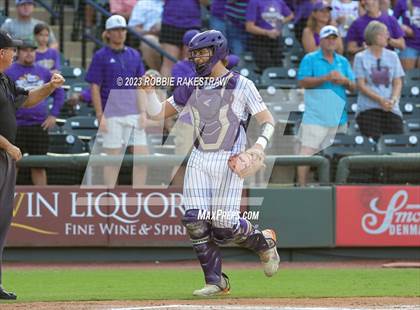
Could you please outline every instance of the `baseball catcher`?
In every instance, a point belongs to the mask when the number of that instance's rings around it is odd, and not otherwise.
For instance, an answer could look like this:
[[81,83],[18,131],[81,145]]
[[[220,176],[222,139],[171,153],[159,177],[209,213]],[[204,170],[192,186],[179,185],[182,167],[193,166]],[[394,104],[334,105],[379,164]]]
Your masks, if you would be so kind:
[[[194,146],[187,164],[183,190],[185,211],[182,221],[186,228],[203,271],[206,285],[192,293],[196,296],[210,296],[229,293],[230,288],[229,279],[222,271],[220,245],[231,243],[247,248],[258,254],[263,265],[266,276],[271,277],[277,272],[280,260],[277,249],[275,232],[269,229],[261,231],[255,227],[247,220],[239,216],[244,178],[257,172],[264,164],[264,151],[274,132],[273,119],[254,84],[249,80],[235,72],[227,70],[225,66],[225,59],[228,54],[227,41],[220,31],[210,30],[195,35],[188,44],[190,61],[194,64],[197,77],[206,82],[202,85],[180,85],[174,91],[173,95],[164,102],[160,103],[152,87],[144,88],[147,98],[146,110],[150,118],[158,120],[170,117],[186,109],[190,115],[195,134],[194,138],[191,142]],[[260,136],[252,147],[246,149],[246,123],[250,115],[254,116],[261,127]],[[211,216],[210,220],[201,216],[203,212],[213,214],[224,214],[219,217]]]

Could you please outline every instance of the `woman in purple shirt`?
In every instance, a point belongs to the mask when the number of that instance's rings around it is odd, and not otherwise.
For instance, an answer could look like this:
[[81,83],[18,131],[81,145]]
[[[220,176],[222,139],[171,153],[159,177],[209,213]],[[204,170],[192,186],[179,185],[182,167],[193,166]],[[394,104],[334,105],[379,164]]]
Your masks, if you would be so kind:
[[250,0],[247,8],[246,19],[246,30],[251,33],[250,46],[257,64],[260,70],[264,70],[268,67],[275,66],[281,66],[282,47],[280,38],[283,25],[293,19],[293,14],[287,5],[281,0]]
[[420,68],[420,0],[399,0],[394,8],[394,17],[398,19],[402,16],[402,23],[401,27],[404,32],[404,36],[406,41],[406,47],[399,55],[401,59],[402,65],[405,70],[408,70],[416,68]]
[[43,23],[38,23],[34,28],[34,36],[37,43],[38,47],[36,51],[36,63],[49,70],[53,73],[59,72],[61,68],[60,57],[59,51],[56,49],[48,47],[49,36],[50,34],[50,29],[48,25]]
[[[320,41],[319,32],[324,26],[333,24],[331,17],[331,12],[332,8],[329,4],[322,2],[318,2],[314,4],[312,13],[308,19],[307,25],[303,31],[302,40],[302,45],[306,54],[314,51],[318,49]],[[341,55],[343,52],[343,43],[341,37],[337,37],[337,51]]]
[[[182,54],[183,36],[189,29],[200,29],[201,25],[201,15],[200,0],[165,0],[163,12],[160,38],[160,42],[163,49],[177,59],[185,58]],[[165,57],[163,59],[161,70],[161,74],[168,77],[171,76],[171,71],[174,64],[172,61]]]

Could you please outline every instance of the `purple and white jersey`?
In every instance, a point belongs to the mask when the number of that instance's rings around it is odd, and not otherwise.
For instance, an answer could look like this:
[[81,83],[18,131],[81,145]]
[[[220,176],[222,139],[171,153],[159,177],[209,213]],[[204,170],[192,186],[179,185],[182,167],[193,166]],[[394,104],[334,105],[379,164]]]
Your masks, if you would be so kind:
[[[167,100],[179,113],[185,109],[190,113],[196,132],[196,136],[203,137],[204,141],[200,141],[200,145],[199,149],[205,151],[227,151],[234,154],[242,151],[246,144],[246,133],[241,123],[245,123],[248,119],[249,115],[254,115],[267,109],[267,108],[253,82],[237,73],[230,72],[214,83],[210,83],[199,89],[193,89],[186,87],[182,88],[178,88],[182,94],[176,92]],[[226,82],[229,75],[235,76],[230,79],[224,93],[221,90],[222,83]],[[210,137],[211,136],[204,137],[203,133],[215,132],[216,136]],[[231,89],[229,86],[233,80],[234,85]],[[207,149],[201,142],[209,145]]]
[[[193,148],[187,164],[183,190],[184,204],[186,210],[197,209],[215,213],[223,211],[233,215],[229,217],[222,217],[212,221],[212,226],[222,228],[232,228],[237,226],[239,222],[239,215],[243,184],[243,180],[228,167],[228,160],[232,154],[236,154],[244,150],[247,141],[245,129],[240,124],[248,120],[249,114],[254,115],[267,109],[255,85],[248,79],[231,71],[214,83],[209,83],[198,90],[199,100],[194,100],[197,89],[192,89],[188,87],[183,87],[181,93],[176,92],[167,101],[179,112],[187,109],[191,114],[196,137],[201,137],[198,146]],[[214,132],[213,136],[207,137],[203,134]],[[211,93],[206,92],[214,90],[214,98],[210,97]],[[206,149],[206,146],[215,146],[210,150]],[[214,120],[209,116],[214,115]]]

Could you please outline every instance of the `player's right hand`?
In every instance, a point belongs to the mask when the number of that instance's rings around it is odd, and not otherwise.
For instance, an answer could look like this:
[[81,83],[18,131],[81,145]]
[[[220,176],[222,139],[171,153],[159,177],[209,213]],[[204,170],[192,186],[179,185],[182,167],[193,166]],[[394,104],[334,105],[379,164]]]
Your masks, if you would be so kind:
[[22,157],[21,150],[16,146],[12,144],[11,144],[7,147],[6,151],[12,158],[13,159],[16,161],[20,160]]

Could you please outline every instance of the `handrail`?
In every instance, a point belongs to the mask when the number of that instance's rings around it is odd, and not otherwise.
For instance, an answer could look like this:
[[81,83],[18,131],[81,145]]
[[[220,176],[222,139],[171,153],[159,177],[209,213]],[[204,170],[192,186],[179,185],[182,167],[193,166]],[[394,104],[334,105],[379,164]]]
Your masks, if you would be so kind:
[[[147,39],[142,35],[136,32],[136,31],[129,27],[127,30],[128,32],[158,52],[158,53],[176,63],[178,60],[153,42]],[[109,16],[113,15],[100,5],[94,1],[90,0],[84,0],[85,4],[92,6],[98,12],[106,17],[111,17]],[[82,38],[82,67],[86,69],[86,44],[85,39],[90,37],[83,35]],[[85,34],[85,27],[86,29],[84,11],[83,12],[82,29],[82,33]]]
[[56,12],[55,12],[53,8],[46,3],[45,3],[41,0],[35,0],[35,2],[36,2],[40,5],[50,13],[54,19],[59,19],[61,15]]
[[339,160],[337,168],[336,177],[336,183],[346,183],[348,178],[350,174],[350,169],[354,167],[359,168],[370,168],[381,167],[385,166],[399,168],[397,167],[412,168],[420,168],[420,155],[408,154],[402,155],[358,155],[345,157]]
[[4,12],[6,16],[9,16],[9,0],[5,0],[5,5]]
[[[29,168],[33,167],[40,168],[63,168],[63,167],[81,170],[85,169],[88,164],[91,166],[116,165],[122,165],[122,167],[130,167],[134,161],[135,164],[148,164],[152,166],[168,166],[179,165],[186,157],[179,155],[164,155],[160,156],[152,155],[141,155],[137,156],[131,155],[125,155],[122,161],[120,156],[114,156],[92,155],[84,154],[86,155],[59,155],[55,156],[47,155],[35,155],[25,156],[16,164],[20,168]],[[267,156],[267,163],[282,166],[292,166],[309,165],[317,168],[319,172],[319,180],[322,185],[330,184],[329,174],[330,168],[329,160],[321,156],[270,156]]]

